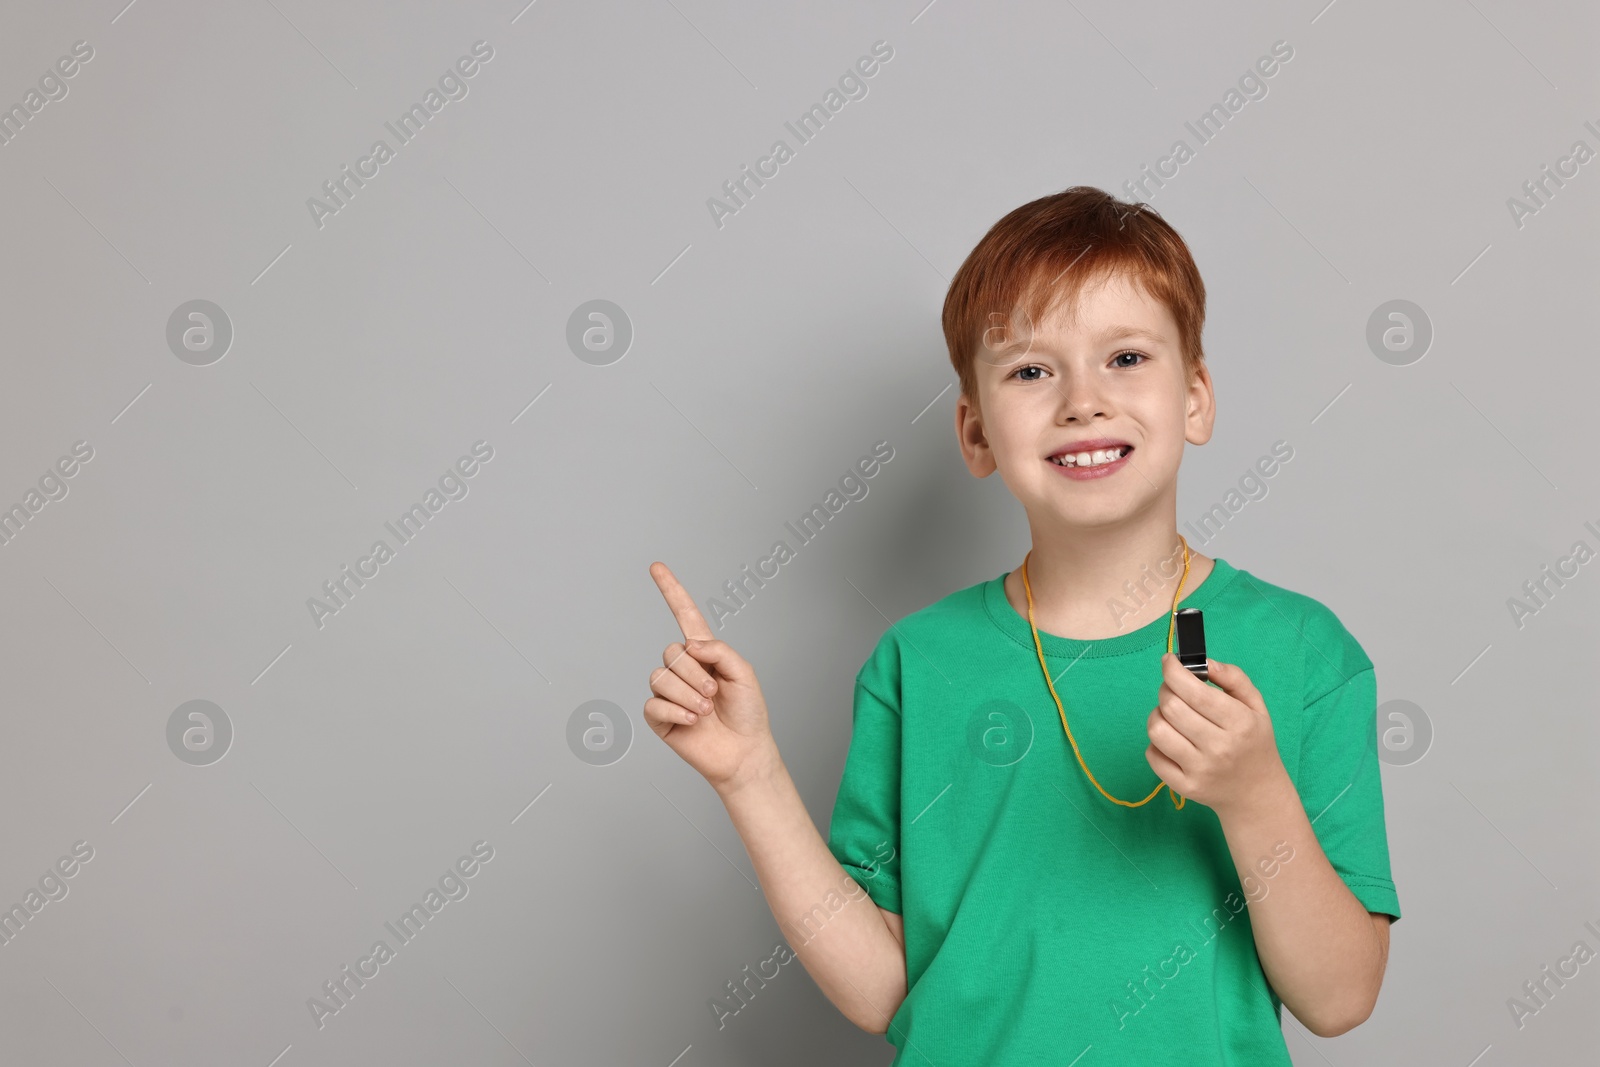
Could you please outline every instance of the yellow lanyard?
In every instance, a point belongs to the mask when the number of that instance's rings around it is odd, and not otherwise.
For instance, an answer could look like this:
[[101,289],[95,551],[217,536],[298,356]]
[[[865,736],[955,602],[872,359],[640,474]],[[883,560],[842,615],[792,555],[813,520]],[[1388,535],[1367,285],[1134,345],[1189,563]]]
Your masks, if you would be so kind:
[[[1067,723],[1062,704],[1051,679],[1035,624],[1031,588],[1027,575],[1027,559],[1031,554],[1031,549],[1020,566],[1028,604],[1028,618],[1040,664],[1049,690],[1057,706],[1066,735],[1081,766],[1091,782],[1109,800],[1120,805],[1137,808],[1150,800],[1168,783],[1162,782],[1145,798],[1137,802],[1130,802],[1113,797],[1107,793],[1089,770]],[[1189,568],[1190,558],[1186,540],[1180,535],[1184,555],[1183,570],[1169,615],[1169,628],[1167,638],[1167,652],[1171,653],[1177,606]],[[1169,794],[1172,799],[1176,810],[1181,810],[1185,803],[1185,799],[1169,789]]]

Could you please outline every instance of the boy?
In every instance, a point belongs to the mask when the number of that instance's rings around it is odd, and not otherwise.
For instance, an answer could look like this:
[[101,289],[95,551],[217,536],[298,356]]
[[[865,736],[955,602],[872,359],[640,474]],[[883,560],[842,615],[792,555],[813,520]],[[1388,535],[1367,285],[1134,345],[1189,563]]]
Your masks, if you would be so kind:
[[[1210,440],[1215,402],[1200,343],[1205,290],[1185,243],[1157,213],[1081,186],[1021,206],[994,225],[955,275],[942,319],[960,389],[955,422],[965,463],[977,478],[997,471],[1028,514],[1032,545],[1018,569],[953,593],[891,626],[856,676],[852,737],[826,844],[807,815],[773,741],[752,667],[712,633],[664,564],[650,567],[689,644],[668,646],[644,710],[651,727],[718,790],[751,857],[772,910],[809,974],[847,1018],[896,1045],[895,1065],[1289,1065],[1280,1006],[1321,1037],[1343,1034],[1370,1016],[1386,966],[1390,923],[1401,917],[1389,865],[1377,752],[1374,666],[1333,612],[1315,600],[1193,551],[1176,530],[1177,475],[1185,444]],[[1175,611],[1204,609],[1210,685],[1171,654]]]

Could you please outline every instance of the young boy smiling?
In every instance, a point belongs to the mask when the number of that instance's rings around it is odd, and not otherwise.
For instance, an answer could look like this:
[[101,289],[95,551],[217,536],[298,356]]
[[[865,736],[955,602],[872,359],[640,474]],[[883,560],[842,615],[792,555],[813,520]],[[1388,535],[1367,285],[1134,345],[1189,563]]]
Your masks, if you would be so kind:
[[[667,647],[644,712],[654,731],[716,787],[750,855],[772,910],[808,972],[845,1016],[896,1045],[895,1064],[976,1065],[1070,1064],[1288,1066],[1280,1006],[1323,1038],[1345,1033],[1371,1015],[1386,966],[1390,923],[1401,916],[1390,872],[1377,753],[1375,670],[1357,641],[1322,603],[1192,550],[1176,530],[1177,477],[1185,446],[1210,440],[1216,407],[1201,346],[1205,290],[1185,243],[1157,214],[1084,186],[1029,202],[998,221],[968,257],[949,287],[942,323],[961,388],[954,419],[964,461],[977,478],[997,472],[1027,513],[1032,545],[1017,569],[953,593],[891,625],[856,676],[852,737],[826,843],[808,817],[773,741],[753,668],[712,633],[664,564],[650,568],[688,642]],[[1172,655],[1173,612],[1204,610],[1210,685]]]

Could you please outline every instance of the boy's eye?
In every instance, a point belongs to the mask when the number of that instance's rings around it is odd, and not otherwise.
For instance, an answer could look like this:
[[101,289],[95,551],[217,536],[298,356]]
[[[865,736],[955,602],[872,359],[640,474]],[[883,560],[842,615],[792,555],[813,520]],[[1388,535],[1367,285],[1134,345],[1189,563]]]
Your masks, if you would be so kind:
[[[1112,357],[1113,364],[1123,368],[1129,368],[1140,365],[1138,362],[1117,362],[1129,356],[1134,357],[1138,360],[1148,360],[1147,356],[1142,353],[1132,350],[1126,350]],[[1039,381],[1038,377],[1027,376],[1029,371],[1043,371],[1044,367],[1034,364],[1030,364],[1017,369],[1009,376],[1025,381]]]

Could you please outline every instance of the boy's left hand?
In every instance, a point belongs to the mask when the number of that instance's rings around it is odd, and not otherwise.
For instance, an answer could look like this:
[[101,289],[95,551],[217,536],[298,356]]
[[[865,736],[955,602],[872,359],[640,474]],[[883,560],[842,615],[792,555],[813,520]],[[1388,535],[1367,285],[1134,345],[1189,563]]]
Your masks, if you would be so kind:
[[1246,809],[1289,779],[1277,749],[1271,718],[1262,696],[1240,667],[1208,659],[1206,668],[1213,687],[1192,674],[1173,653],[1165,653],[1162,660],[1163,681],[1158,692],[1158,703],[1146,723],[1151,742],[1145,758],[1171,791],[1204,804],[1221,814]]

